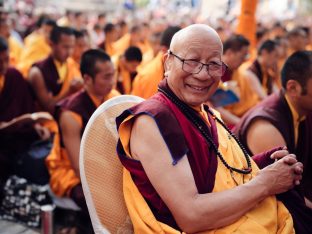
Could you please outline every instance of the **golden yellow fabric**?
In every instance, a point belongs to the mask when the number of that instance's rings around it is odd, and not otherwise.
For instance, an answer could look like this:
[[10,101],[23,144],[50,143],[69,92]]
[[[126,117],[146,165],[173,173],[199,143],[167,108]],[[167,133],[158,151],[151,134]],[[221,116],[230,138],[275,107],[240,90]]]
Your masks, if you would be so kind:
[[114,55],[116,53],[115,48],[113,44],[114,43],[110,43],[106,41],[105,42],[105,51],[110,57]]
[[115,42],[112,45],[114,49],[114,55],[117,55],[118,56],[123,54],[126,49],[130,46],[130,40],[131,38],[130,33],[127,33]]
[[9,48],[9,60],[10,58],[9,62],[10,66],[11,66],[15,67],[18,63],[21,56],[22,50],[23,52],[23,48],[16,40],[16,39],[11,36],[10,36],[8,40]]
[[75,61],[72,57],[69,57],[67,60],[68,67],[72,70],[72,73],[75,78],[79,78],[83,79],[82,78],[80,70],[80,64]]
[[[75,186],[80,183],[80,180],[73,169],[67,153],[66,149],[60,146],[60,140],[59,133],[58,130],[54,140],[55,143],[55,147],[52,153],[48,156],[46,160],[46,164],[50,174],[50,186],[52,191],[58,196],[69,196],[71,189]],[[83,126],[82,118],[79,114],[72,112],[71,113],[74,121],[77,121],[82,128],[82,124]],[[121,95],[115,90],[112,90],[106,97],[103,102],[115,96]],[[94,104],[98,107],[98,102]]]
[[54,132],[54,136],[53,147],[50,153],[47,157],[45,161],[48,170],[50,175],[50,186],[52,191],[58,196],[62,196],[66,194],[68,195],[71,188],[80,183],[80,180],[76,177],[75,172],[71,169],[71,165],[67,155],[66,151],[61,148],[60,141],[60,134],[56,122],[52,123],[53,124],[46,125],[50,130],[50,131]]
[[27,42],[23,51],[21,54],[20,61],[17,66],[17,67],[23,75],[25,77],[29,76],[28,75],[29,70],[33,63],[37,62],[37,61],[45,59],[51,52],[51,48],[44,37],[39,34],[35,34],[31,36],[33,37],[28,38]]
[[63,83],[65,80],[67,76],[68,70],[68,66],[67,62],[63,63],[59,62],[59,61],[55,59],[53,60],[56,67],[57,71],[59,75],[59,79],[58,82]]
[[157,92],[158,85],[159,83],[163,78],[164,77],[163,58],[164,52],[159,52],[154,59],[147,64],[141,71],[139,71],[133,82],[133,85],[131,94],[141,97],[145,99],[149,98]]
[[250,42],[253,49],[256,45],[256,12],[258,1],[259,0],[242,0],[241,3],[241,13],[239,16],[238,27],[237,25],[236,33],[241,34],[247,38]]
[[243,72],[241,68],[233,72],[232,80],[237,82],[240,94],[239,96],[240,100],[236,103],[231,105],[225,106],[224,108],[232,113],[237,116],[240,117],[245,113],[251,108],[255,106],[259,101],[257,94],[253,92],[253,91],[250,87],[248,82],[245,77]]
[[[76,71],[75,67],[71,67],[68,62],[69,58],[68,58],[65,64],[66,64],[66,70],[67,70],[65,78],[62,78],[65,80],[61,80],[60,78],[60,83],[62,83],[62,87],[60,91],[57,96],[58,97],[62,97],[69,91],[71,82],[74,78],[78,78],[83,79],[80,77],[76,77]],[[60,77],[60,72],[59,75]]]
[[119,82],[121,82],[124,90],[124,94],[130,94],[132,87],[132,83],[131,79],[130,74],[126,69],[122,63],[120,62],[120,58],[118,58],[118,59],[115,63],[116,76],[116,80]]
[[300,117],[298,112],[297,112],[295,108],[292,104],[290,100],[288,95],[286,94],[285,93],[285,97],[292,114],[293,120],[294,131],[295,145],[297,146],[299,130],[299,125],[301,121],[305,120],[306,116],[304,116]]
[[[254,208],[248,212],[233,224],[214,230],[205,231],[200,233],[245,233],[294,233],[292,218],[290,214],[283,204],[276,200],[275,196],[271,196],[258,203]],[[123,176],[123,186],[125,201],[134,227],[135,233],[179,233],[178,231],[160,222],[158,222],[147,204],[135,185],[129,172],[124,167]],[[219,150],[226,159],[228,163],[238,168],[242,168],[247,166],[243,154],[241,150],[233,138],[229,139],[227,131],[219,124],[217,124],[219,143]],[[252,161],[252,166],[253,170],[251,175],[244,176],[240,174],[234,173],[234,180],[232,177],[229,170],[226,169],[218,157],[217,175],[213,192],[218,192],[230,189],[236,187],[236,183],[240,184],[245,183],[252,179],[257,173],[259,169],[256,164]],[[129,157],[129,149],[130,133],[132,124],[126,122],[131,122],[133,116],[129,116],[120,127],[119,133],[121,141]]]

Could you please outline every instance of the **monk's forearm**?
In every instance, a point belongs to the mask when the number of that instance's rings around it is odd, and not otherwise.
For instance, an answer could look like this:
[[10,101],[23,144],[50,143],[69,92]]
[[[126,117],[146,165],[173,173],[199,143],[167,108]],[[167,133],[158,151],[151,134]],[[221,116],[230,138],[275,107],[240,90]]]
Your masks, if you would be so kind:
[[243,185],[236,187],[232,189],[221,192],[199,195],[194,203],[196,212],[197,212],[195,222],[197,227],[195,231],[202,231],[212,229],[220,228],[231,224],[236,221],[244,215],[251,209],[255,207],[257,204],[268,196],[268,193],[265,185],[263,184],[255,178],[249,182]]

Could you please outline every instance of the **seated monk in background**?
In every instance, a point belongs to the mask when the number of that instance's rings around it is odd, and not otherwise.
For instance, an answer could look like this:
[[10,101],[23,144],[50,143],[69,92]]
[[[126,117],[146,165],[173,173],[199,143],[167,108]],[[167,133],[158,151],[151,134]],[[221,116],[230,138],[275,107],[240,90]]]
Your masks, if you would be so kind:
[[224,42],[223,47],[223,54],[222,58],[229,68],[226,72],[222,78],[222,82],[230,82],[234,86],[238,93],[239,98],[239,102],[223,107],[215,108],[220,112],[222,117],[227,124],[231,126],[239,122],[241,116],[258,103],[258,98],[257,94],[253,91],[249,84],[247,79],[241,66],[246,60],[250,54],[248,52],[250,43],[244,36],[240,35],[232,35]]
[[168,51],[172,37],[180,28],[176,26],[170,26],[162,33],[160,43],[160,49],[154,59],[144,66],[138,73],[135,78],[133,82],[133,86],[131,94],[142,97],[142,98],[146,99],[150,97],[156,93],[158,85],[163,78],[164,74],[163,61],[165,53]]
[[73,77],[77,78],[75,79],[81,78],[82,80],[82,77],[80,71],[80,62],[82,54],[90,48],[90,39],[87,33],[88,32],[84,30],[82,31],[74,30],[75,40],[75,44],[72,55],[67,59],[68,67],[70,67],[72,71]]
[[17,69],[22,73],[25,78],[28,77],[29,70],[34,63],[39,61],[47,57],[51,52],[51,48],[49,44],[49,40],[51,32],[56,25],[55,21],[47,18],[42,17],[38,20],[37,25],[38,28],[24,39],[24,47],[22,51],[17,65]]
[[258,99],[261,100],[274,92],[278,92],[278,62],[279,56],[278,49],[278,45],[275,41],[271,40],[266,40],[259,46],[257,58],[253,62],[249,68],[245,71],[246,77],[253,91],[258,95]]
[[15,38],[11,36],[11,25],[9,21],[5,19],[0,19],[0,36],[4,38],[7,42],[9,47],[9,58],[10,58],[9,62],[10,66],[15,66],[18,64],[23,48]]
[[34,64],[30,70],[28,79],[31,85],[41,109],[50,112],[52,115],[54,112],[55,104],[59,101],[80,89],[82,86],[81,78],[76,78],[72,68],[68,66],[67,60],[72,53],[75,45],[75,38],[73,29],[64,27],[55,27],[51,33],[51,44],[52,52],[46,59]]
[[241,121],[236,127],[235,132],[250,153],[254,154],[282,145],[286,145],[289,152],[297,154],[298,160],[304,164],[304,170],[303,177],[300,189],[305,197],[307,205],[312,209],[312,116],[312,51],[300,51],[293,54],[287,59],[282,70],[281,75],[283,88],[277,93],[270,96],[244,115]]
[[173,36],[164,66],[166,78],[160,83],[158,93],[147,100],[123,112],[116,120],[119,136],[117,151],[120,160],[124,167],[124,198],[136,233],[176,233],[180,231],[188,233],[202,232],[207,233],[294,233],[292,217],[284,205],[276,199],[275,194],[283,193],[301,182],[302,164],[285,150],[269,152],[258,157],[258,163],[271,157],[281,159],[260,169],[221,120],[218,113],[204,104],[215,91],[227,66],[221,61],[222,51],[222,43],[216,32],[207,25],[195,24],[182,29]]
[[2,195],[2,190],[5,183],[9,176],[17,173],[16,168],[18,157],[19,154],[25,153],[34,142],[41,140],[46,140],[50,138],[52,134],[51,134],[55,129],[56,125],[50,124],[50,126],[43,126],[39,123],[23,124],[17,124],[9,130],[1,129],[2,124],[10,121],[25,114],[29,114],[33,113],[35,109],[34,102],[29,85],[25,80],[20,72],[14,68],[9,66],[9,50],[7,42],[4,38],[0,37],[0,130],[0,202]]
[[56,109],[56,117],[60,127],[61,135],[61,154],[55,154],[48,157],[46,162],[51,176],[50,185],[53,192],[58,196],[68,196],[72,198],[85,213],[87,213],[87,209],[80,181],[79,162],[79,154],[81,138],[88,121],[91,116],[100,104],[109,99],[119,94],[117,91],[112,89],[114,85],[114,68],[109,56],[101,50],[88,50],[82,55],[80,68],[84,81],[84,88],[58,103]]
[[140,64],[142,61],[142,53],[141,51],[138,47],[132,46],[128,48],[127,48],[123,55],[119,56],[115,62],[114,60],[115,68],[115,73],[117,85],[116,83],[116,89],[122,94],[130,94],[130,93],[132,89],[132,84],[134,79],[137,74],[137,68]]

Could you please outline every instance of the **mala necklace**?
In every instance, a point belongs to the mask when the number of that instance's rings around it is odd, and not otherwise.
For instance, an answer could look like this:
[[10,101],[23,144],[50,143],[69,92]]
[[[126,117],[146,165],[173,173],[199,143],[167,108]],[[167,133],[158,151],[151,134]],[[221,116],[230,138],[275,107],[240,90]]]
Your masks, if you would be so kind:
[[198,129],[202,135],[210,144],[222,163],[230,172],[231,176],[236,184],[237,186],[238,184],[236,180],[235,180],[233,172],[236,172],[240,174],[246,175],[251,173],[252,171],[250,156],[248,154],[246,150],[236,137],[226,125],[209,109],[208,110],[209,114],[211,114],[216,121],[227,131],[229,135],[230,140],[232,136],[242,151],[246,160],[247,166],[247,168],[240,169],[230,166],[226,161],[219,150],[217,146],[209,134],[205,131],[203,126],[205,126],[206,125],[200,117],[192,113],[196,112],[188,106],[177,98],[176,97],[173,93],[165,91],[165,90],[159,87],[158,90],[162,93],[175,104]]

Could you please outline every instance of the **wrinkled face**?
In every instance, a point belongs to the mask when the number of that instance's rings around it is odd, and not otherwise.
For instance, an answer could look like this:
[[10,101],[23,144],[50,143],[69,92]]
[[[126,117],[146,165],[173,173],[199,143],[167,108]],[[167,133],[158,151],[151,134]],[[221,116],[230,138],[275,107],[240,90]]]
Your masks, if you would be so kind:
[[104,97],[109,94],[109,93],[112,89],[114,84],[114,67],[112,63],[113,62],[108,61],[102,62],[104,61],[97,61],[95,65],[95,76],[92,80],[92,86],[93,94],[100,97]]
[[[182,70],[182,62],[172,55],[169,54],[165,62],[165,68],[167,76],[168,84],[177,97],[188,105],[195,107],[199,106],[208,100],[217,88],[221,77],[213,77],[209,75],[206,69],[206,65],[198,74],[192,74]],[[172,52],[181,58],[185,59],[189,59],[203,63],[221,63],[222,46],[220,40],[216,37],[204,35],[189,37],[188,41],[187,38],[177,46],[172,48]]]
[[7,50],[0,52],[0,74],[1,76],[6,74],[9,64],[9,54],[8,50]]
[[139,66],[141,62],[137,61],[127,61],[126,59],[125,63],[125,67],[127,71],[131,74],[135,73],[137,70],[136,70],[138,66]]
[[88,50],[90,46],[89,45],[88,37],[84,36],[83,37],[77,38],[76,39],[74,48],[72,56],[74,57],[76,61],[80,61],[81,56],[84,52]]
[[56,44],[52,43],[52,47],[53,53],[56,59],[61,62],[65,62],[68,57],[72,55],[75,44],[75,39],[74,35],[70,35],[62,34],[59,39],[59,42]]

